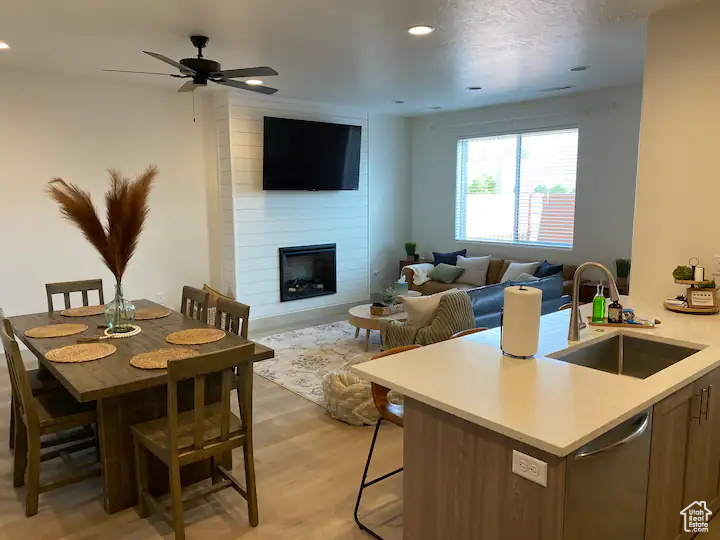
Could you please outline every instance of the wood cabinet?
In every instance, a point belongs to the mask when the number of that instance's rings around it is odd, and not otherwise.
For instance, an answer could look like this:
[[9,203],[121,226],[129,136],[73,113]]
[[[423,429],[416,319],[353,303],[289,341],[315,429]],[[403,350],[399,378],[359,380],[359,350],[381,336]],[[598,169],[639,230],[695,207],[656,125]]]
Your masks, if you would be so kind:
[[681,510],[694,501],[705,501],[710,510],[715,513],[720,507],[720,369],[716,369],[695,382],[663,400],[654,407],[645,536],[646,540],[676,540],[692,538],[694,534],[683,532]]

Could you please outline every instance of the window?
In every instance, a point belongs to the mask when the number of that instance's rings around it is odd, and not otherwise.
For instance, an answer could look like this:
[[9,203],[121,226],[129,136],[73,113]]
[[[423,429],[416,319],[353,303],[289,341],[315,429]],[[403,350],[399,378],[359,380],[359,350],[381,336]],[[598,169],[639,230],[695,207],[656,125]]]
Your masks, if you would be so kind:
[[573,247],[578,145],[578,128],[505,135],[491,137],[459,139],[457,146],[456,212],[455,228],[455,240],[483,241],[568,248]]

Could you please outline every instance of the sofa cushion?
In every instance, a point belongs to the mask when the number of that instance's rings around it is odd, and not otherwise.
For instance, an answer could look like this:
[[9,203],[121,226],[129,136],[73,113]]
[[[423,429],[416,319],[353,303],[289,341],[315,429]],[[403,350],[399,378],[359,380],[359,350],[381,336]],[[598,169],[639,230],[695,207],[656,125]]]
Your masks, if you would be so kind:
[[483,286],[487,284],[487,278],[488,270],[491,260],[491,256],[481,257],[477,257],[467,258],[463,256],[457,256],[457,266],[464,269],[464,273],[457,279],[463,283],[467,283],[476,286]]
[[502,282],[516,280],[521,274],[526,273],[531,275],[534,274],[540,263],[538,262],[511,262],[500,280]]
[[437,252],[433,252],[434,261],[434,265],[436,266],[443,263],[455,266],[457,262],[457,256],[466,256],[467,252],[467,248],[459,251],[453,252],[443,253]]
[[553,265],[546,260],[541,262],[534,274],[536,277],[541,278],[555,275],[563,272],[563,265]]
[[537,281],[542,278],[539,278],[533,275],[526,273],[522,273],[513,281],[524,283]]
[[439,305],[442,295],[457,291],[455,288],[428,296],[412,297],[406,297],[403,302],[407,316],[407,324],[412,327],[417,328],[425,327],[432,322]]
[[458,283],[447,284],[442,282],[430,280],[423,284],[418,286],[414,286],[414,290],[416,290],[423,295],[430,295],[449,290],[454,289],[462,290],[475,288],[475,286],[470,284]]
[[456,281],[464,272],[466,269],[444,263],[440,263],[428,272],[428,276],[431,280],[443,282],[448,284]]
[[506,261],[501,258],[493,258],[490,262],[488,269],[486,284],[492,284],[499,283],[502,276],[506,267]]
[[[543,302],[562,297],[563,281],[562,275],[558,275],[541,278],[533,282],[530,286],[542,290],[543,294]],[[514,285],[520,285],[522,282],[516,280],[508,283]]]

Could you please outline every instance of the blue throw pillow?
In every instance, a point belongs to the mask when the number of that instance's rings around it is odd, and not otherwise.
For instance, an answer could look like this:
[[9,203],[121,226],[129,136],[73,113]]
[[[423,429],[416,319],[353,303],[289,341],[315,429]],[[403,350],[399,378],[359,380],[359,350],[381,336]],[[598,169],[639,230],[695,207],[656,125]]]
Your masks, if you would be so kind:
[[544,260],[539,266],[535,272],[533,276],[540,278],[548,277],[562,273],[563,269],[563,265],[553,265]]
[[466,256],[467,252],[467,249],[462,249],[464,250],[453,252],[447,253],[443,253],[433,252],[434,260],[434,265],[437,266],[442,263],[454,266],[457,264],[457,256]]

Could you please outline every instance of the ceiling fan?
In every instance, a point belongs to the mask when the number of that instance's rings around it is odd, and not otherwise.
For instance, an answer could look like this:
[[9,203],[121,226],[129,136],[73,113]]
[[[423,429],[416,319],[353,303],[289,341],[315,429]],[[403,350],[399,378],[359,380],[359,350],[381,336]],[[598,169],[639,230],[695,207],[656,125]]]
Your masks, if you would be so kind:
[[202,86],[207,86],[208,81],[222,85],[268,95],[273,94],[279,90],[246,81],[236,81],[230,79],[278,75],[277,71],[267,66],[222,70],[220,63],[204,58],[202,52],[207,45],[209,40],[207,36],[192,35],[190,39],[194,47],[198,49],[198,58],[185,58],[178,62],[158,53],[146,51],[144,53],[178,69],[180,73],[176,74],[120,70],[106,69],[102,71],[114,72],[161,75],[190,79],[178,89],[178,92],[192,92]]

